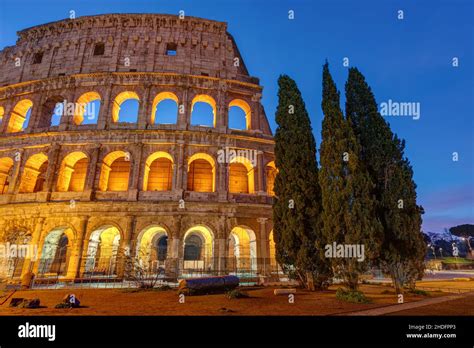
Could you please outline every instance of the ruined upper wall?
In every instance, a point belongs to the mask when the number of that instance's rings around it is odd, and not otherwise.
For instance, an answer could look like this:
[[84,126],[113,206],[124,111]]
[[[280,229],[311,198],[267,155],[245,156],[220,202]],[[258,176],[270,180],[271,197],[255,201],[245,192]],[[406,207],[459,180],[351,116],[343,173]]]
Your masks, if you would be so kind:
[[[250,82],[258,84],[258,79],[250,77],[233,38],[227,31],[227,23],[189,17],[181,18],[171,15],[143,14],[109,14],[69,19],[37,26],[18,32],[19,38],[15,46],[7,47],[0,52],[0,87],[21,82],[74,74],[97,72],[169,72],[182,74],[199,75]],[[166,55],[167,48],[176,46],[176,56]],[[97,55],[96,48],[102,42],[104,46],[103,54]]]

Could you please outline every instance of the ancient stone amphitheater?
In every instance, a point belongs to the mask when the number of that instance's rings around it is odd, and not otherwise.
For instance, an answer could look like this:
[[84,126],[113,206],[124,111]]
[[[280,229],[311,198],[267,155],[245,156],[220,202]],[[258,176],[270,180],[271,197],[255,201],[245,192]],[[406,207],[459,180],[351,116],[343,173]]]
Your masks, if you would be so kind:
[[[261,101],[262,89],[257,78],[250,76],[233,38],[227,31],[226,23],[189,17],[149,14],[109,14],[69,19],[21,30],[16,45],[0,50],[0,236],[4,252],[9,253],[1,259],[0,276],[14,281],[33,271],[37,280],[75,281],[87,279],[123,279],[129,257],[137,257],[141,266],[152,272],[172,278],[203,274],[238,274],[244,277],[270,276],[275,269],[271,206],[276,169],[274,163],[274,141]],[[193,120],[198,104],[211,110],[211,124],[203,126]],[[243,129],[231,129],[230,109],[238,109],[243,118]],[[131,121],[122,106],[131,101],[138,104],[136,119]],[[25,257],[15,257],[13,247],[20,254],[27,243],[30,247]],[[160,106],[170,102],[175,108],[163,115]],[[159,122],[172,116],[174,122]]]

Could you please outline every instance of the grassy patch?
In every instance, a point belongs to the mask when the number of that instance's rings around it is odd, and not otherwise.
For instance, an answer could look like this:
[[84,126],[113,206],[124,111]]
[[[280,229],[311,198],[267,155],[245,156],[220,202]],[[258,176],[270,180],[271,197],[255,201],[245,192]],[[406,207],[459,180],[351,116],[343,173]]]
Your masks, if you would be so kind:
[[364,295],[361,291],[345,290],[341,288],[337,288],[339,289],[336,292],[336,298],[347,302],[356,303],[369,303],[372,301]]
[[430,296],[429,292],[425,291],[426,290],[417,289],[413,289],[409,291],[411,294],[423,296]]
[[464,258],[446,257],[441,260],[441,261],[446,264],[470,264],[474,263],[474,261]]

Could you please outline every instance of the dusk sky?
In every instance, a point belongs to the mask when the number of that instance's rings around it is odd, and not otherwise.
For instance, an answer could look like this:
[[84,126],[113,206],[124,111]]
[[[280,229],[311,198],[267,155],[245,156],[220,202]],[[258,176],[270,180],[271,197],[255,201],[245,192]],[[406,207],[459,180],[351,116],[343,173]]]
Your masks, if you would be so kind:
[[[292,0],[282,1],[235,0],[223,1],[157,1],[41,0],[0,0],[0,49],[15,44],[17,31],[36,25],[68,18],[72,9],[77,16],[111,13],[154,13],[177,14],[183,9],[186,15],[228,22],[228,31],[234,36],[250,74],[259,78],[264,88],[263,103],[273,131],[276,129],[275,116],[277,101],[277,79],[280,74],[287,74],[296,80],[307,106],[319,151],[322,118],[321,103],[321,84],[322,66],[327,58],[344,103],[344,84],[347,77],[347,68],[342,64],[345,57],[365,75],[374,92],[379,105],[387,101],[420,103],[420,118],[414,121],[413,117],[387,116],[393,131],[406,140],[406,154],[414,167],[414,179],[418,186],[418,202],[425,208],[424,231],[438,232],[455,225],[474,222],[474,147],[473,143],[474,77],[474,2],[470,0],[394,1],[339,1]],[[458,57],[459,67],[453,67],[453,57]],[[399,10],[403,10],[404,20],[397,19]],[[453,152],[458,152],[459,161],[453,161]],[[294,19],[290,20],[287,13],[294,10]]]

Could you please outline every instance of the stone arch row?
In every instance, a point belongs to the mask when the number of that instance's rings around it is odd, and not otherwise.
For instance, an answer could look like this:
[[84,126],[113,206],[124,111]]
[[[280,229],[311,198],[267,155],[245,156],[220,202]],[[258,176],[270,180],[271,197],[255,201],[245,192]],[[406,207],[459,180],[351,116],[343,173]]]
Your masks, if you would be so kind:
[[[208,105],[208,110],[203,111],[205,116],[212,118],[212,123],[205,124],[206,127],[217,127],[218,115],[226,114],[225,120],[227,124],[229,110],[234,107],[239,109],[238,117],[243,118],[241,130],[248,130],[257,128],[256,115],[252,114],[252,102],[241,96],[227,97],[225,105],[220,105],[218,95],[199,92],[189,95],[178,90],[156,91],[155,96],[150,96],[147,90],[139,90],[122,88],[112,96],[105,97],[97,91],[86,91],[82,93],[74,100],[69,100],[60,93],[51,95],[41,102],[38,110],[31,98],[26,98],[16,101],[9,112],[0,103],[0,120],[4,134],[24,132],[28,128],[31,132],[36,129],[43,130],[62,124],[70,124],[75,126],[99,124],[101,119],[110,124],[123,124],[122,120],[129,109],[122,114],[122,106],[131,101],[136,103],[136,113],[132,122],[125,122],[125,124],[143,123],[147,126],[160,124],[160,116],[171,113],[173,121],[163,122],[163,124],[173,124],[184,123],[193,126],[204,126],[193,121],[195,106],[201,103]],[[161,112],[158,110],[163,102],[172,102],[171,106]]]
[[[38,152],[26,157],[19,170],[15,170],[15,157],[0,157],[0,194],[33,193],[48,191],[61,192],[82,192],[87,188],[105,192],[110,191],[129,191],[132,187],[132,176],[134,168],[139,167],[140,176],[137,190],[142,191],[171,191],[176,188],[179,175],[178,170],[177,159],[167,151],[160,150],[150,151],[144,155],[141,163],[134,157],[141,157],[120,149],[110,149],[104,152],[101,159],[94,163],[89,152],[76,149],[57,157],[57,163],[50,163],[51,154],[43,152]],[[186,182],[180,186],[187,191],[204,192],[217,192],[217,177],[219,170],[218,160],[211,154],[203,152],[196,152],[185,158]],[[229,193],[246,194],[252,194],[257,191],[256,186],[257,177],[256,168],[258,164],[250,160],[243,154],[230,158],[227,171],[227,186]],[[277,171],[273,160],[265,164],[265,188],[267,195],[274,196],[273,186]],[[88,180],[91,175],[97,177],[88,185]],[[50,170],[50,166],[57,167],[56,171]],[[49,184],[48,177],[52,178]],[[259,186],[261,192],[264,188]]]
[[[269,231],[268,238],[259,239],[251,227],[243,225],[235,225],[224,239],[217,238],[218,233],[207,224],[193,224],[185,229],[179,236],[172,233],[165,224],[150,224],[132,234],[132,239],[128,241],[119,224],[111,222],[97,225],[89,229],[82,236],[70,223],[45,230],[36,240],[28,239],[29,243],[37,245],[35,259],[24,260],[15,266],[10,275],[20,276],[29,271],[33,271],[39,278],[61,276],[70,279],[81,277],[123,276],[124,258],[129,257],[138,261],[145,271],[152,273],[168,273],[173,272],[182,276],[196,270],[213,272],[218,271],[222,273],[243,272],[269,272],[276,268],[275,245],[273,238],[273,231]],[[263,262],[262,260],[261,242],[268,244],[264,246],[267,251]],[[0,270],[7,274],[8,265],[0,265]],[[262,262],[266,263],[267,269],[262,268]]]

